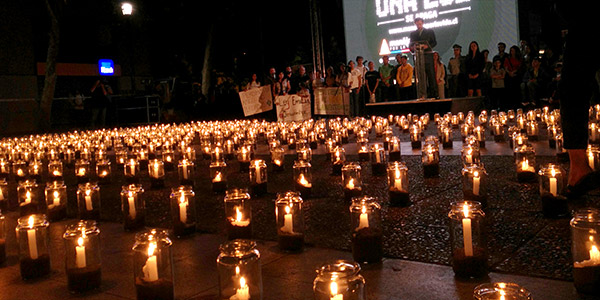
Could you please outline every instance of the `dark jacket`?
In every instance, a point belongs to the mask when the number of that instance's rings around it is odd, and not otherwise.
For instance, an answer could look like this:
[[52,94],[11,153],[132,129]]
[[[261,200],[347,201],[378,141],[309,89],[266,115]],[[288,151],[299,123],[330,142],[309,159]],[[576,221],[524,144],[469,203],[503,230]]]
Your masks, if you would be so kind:
[[433,30],[424,28],[420,34],[418,30],[414,31],[410,33],[410,42],[409,47],[412,48],[415,42],[418,42],[425,41],[429,44],[430,48],[424,51],[427,53],[428,52],[432,52],[432,50],[437,44],[435,34]]
[[479,74],[481,75],[485,66],[484,56],[480,53],[473,57],[471,55],[467,55],[465,63],[466,67],[467,74],[472,75]]

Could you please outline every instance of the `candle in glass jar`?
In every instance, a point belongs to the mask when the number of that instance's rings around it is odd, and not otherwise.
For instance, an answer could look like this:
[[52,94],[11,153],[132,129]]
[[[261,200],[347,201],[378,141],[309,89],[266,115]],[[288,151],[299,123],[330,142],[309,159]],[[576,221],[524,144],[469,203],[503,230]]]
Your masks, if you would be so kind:
[[558,197],[557,186],[557,182],[556,173],[555,169],[552,169],[551,172],[551,176],[549,179],[549,190],[552,195],[556,197],[557,195]]
[[395,170],[394,183],[394,188],[400,191],[402,190],[402,179],[401,177],[400,170],[398,169]]
[[31,195],[30,191],[26,191],[24,202],[22,205],[26,205],[30,204],[32,200],[31,199]]
[[187,211],[188,201],[183,192],[182,191],[179,201],[179,218],[181,223],[187,223]]
[[157,247],[156,242],[150,242],[148,246],[148,257],[145,264],[142,268],[142,269],[144,275],[145,281],[152,282],[159,280],[158,275],[158,271],[157,258],[155,254],[154,254],[156,247]]
[[241,212],[239,207],[237,207],[235,208],[236,212],[235,220],[234,220],[230,223],[234,226],[246,227],[247,226],[250,224],[250,221],[246,219],[247,220],[244,220],[243,213]]
[[91,211],[93,210],[93,206],[92,201],[91,191],[89,189],[85,191],[85,200],[86,210]]
[[76,264],[77,268],[85,268],[86,266],[86,249],[84,245],[84,241],[83,237],[79,237],[77,242],[78,244],[75,249],[76,251]]
[[347,185],[347,189],[352,190],[355,188],[354,182],[354,178],[350,178]]
[[28,242],[28,246],[30,257],[30,258],[34,260],[38,258],[38,252],[36,235],[36,231],[34,227],[34,219],[33,215],[29,217],[28,222],[28,227],[31,228],[27,230]]
[[129,214],[132,219],[135,219],[136,217],[135,196],[134,198],[134,196],[133,191],[129,191],[128,194],[128,200]]
[[313,185],[307,180],[306,179],[304,175],[305,174],[300,174],[298,178],[298,183],[303,186],[309,188]]
[[474,171],[473,176],[473,194],[477,196],[479,195],[480,191],[480,181],[481,179],[478,171]]
[[281,230],[282,232],[289,233],[293,233],[293,217],[291,213],[291,210],[289,206],[285,206],[284,225],[283,229],[282,227]]
[[366,207],[364,206],[363,205],[362,210],[360,215],[359,224],[359,225],[356,231],[360,230],[364,228],[368,228],[369,226],[368,214],[366,212]]
[[462,219],[463,233],[463,240],[464,246],[465,256],[469,257],[473,256],[472,233],[471,224],[471,220],[469,217],[469,206],[465,203],[463,207],[464,218]]
[[231,300],[249,300],[250,298],[249,287],[246,283],[246,279],[242,276],[241,276],[239,281],[240,285],[240,288],[236,289],[236,294],[229,299]]
[[53,199],[51,207],[56,207],[60,205],[60,195],[58,191],[54,191],[53,194]]

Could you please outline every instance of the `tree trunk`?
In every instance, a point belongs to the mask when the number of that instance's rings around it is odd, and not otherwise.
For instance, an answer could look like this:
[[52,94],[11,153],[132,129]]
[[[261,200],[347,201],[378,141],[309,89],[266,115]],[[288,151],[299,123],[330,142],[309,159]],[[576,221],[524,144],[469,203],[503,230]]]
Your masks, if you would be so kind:
[[59,49],[60,33],[59,22],[57,12],[50,2],[52,0],[45,0],[50,20],[49,39],[46,62],[45,78],[40,105],[39,129],[45,132],[49,131],[51,128],[51,120],[52,102],[54,97],[56,81],[57,77],[56,72],[56,62]]
[[209,28],[208,33],[204,56],[204,60],[202,70],[202,94],[205,96],[207,100],[210,99],[208,93],[209,95],[209,91],[211,80],[211,63],[210,65],[211,57],[211,51],[213,40],[214,30],[214,26],[212,23]]

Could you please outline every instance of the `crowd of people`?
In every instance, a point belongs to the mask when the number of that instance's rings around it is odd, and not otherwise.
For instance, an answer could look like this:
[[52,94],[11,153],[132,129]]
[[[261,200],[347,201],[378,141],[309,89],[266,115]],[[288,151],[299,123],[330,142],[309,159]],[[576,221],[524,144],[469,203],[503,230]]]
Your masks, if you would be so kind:
[[[439,53],[432,49],[437,44],[432,30],[423,28],[423,19],[416,19],[417,31],[411,33],[411,49],[414,53],[413,43],[426,41],[425,64],[427,79],[427,96],[419,95],[416,89],[415,67],[409,62],[413,59],[403,52],[395,55],[395,64],[390,63],[390,56],[382,56],[379,62],[374,60],[366,61],[361,55],[346,63],[338,63],[337,68],[329,65],[324,75],[319,71],[307,73],[304,66],[299,66],[295,74],[289,66],[283,71],[277,73],[275,68],[271,68],[263,83],[272,86],[273,96],[297,93],[310,93],[310,90],[320,87],[339,87],[350,93],[350,116],[360,116],[365,103],[409,100],[423,98],[485,97],[485,104],[488,109],[506,109],[520,107],[535,107],[557,103],[559,96],[556,90],[561,77],[562,61],[550,48],[544,49],[543,54],[532,49],[524,40],[518,46],[513,44],[506,53],[506,44],[502,42],[498,43],[498,51],[490,60],[490,50],[481,50],[477,41],[472,41],[468,46],[467,54],[463,55],[462,46],[457,44],[453,45],[453,55],[445,65]],[[256,73],[246,89],[260,86]]]

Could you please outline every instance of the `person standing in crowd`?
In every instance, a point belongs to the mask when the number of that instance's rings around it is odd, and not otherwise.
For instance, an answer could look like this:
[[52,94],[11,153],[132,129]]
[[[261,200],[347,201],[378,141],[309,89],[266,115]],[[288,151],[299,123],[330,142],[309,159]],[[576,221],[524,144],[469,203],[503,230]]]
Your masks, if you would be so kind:
[[336,76],[336,85],[339,87],[343,88],[344,90],[345,91],[349,92],[348,88],[349,88],[348,84],[349,80],[349,74],[347,70],[346,66],[344,63],[340,63],[339,67],[338,68],[339,72]]
[[311,80],[309,76],[306,71],[305,67],[301,64],[298,69],[298,73],[296,81],[296,91],[299,91],[302,85],[303,86],[307,87],[311,86]]
[[290,94],[295,94],[296,92],[297,82],[297,78],[298,77],[294,76],[291,66],[287,66],[285,69],[285,71],[284,76],[290,86],[290,88],[288,92]]
[[106,114],[107,108],[110,102],[109,97],[113,93],[111,88],[108,84],[107,78],[99,78],[91,89],[91,104],[92,110],[91,127],[95,129],[96,128],[103,128],[106,124]]
[[278,74],[278,79],[273,86],[273,95],[277,96],[286,95],[290,92],[291,86],[289,81],[286,77],[283,71]]
[[369,94],[369,100],[367,100],[371,103],[375,103],[377,100],[377,96],[378,88],[380,80],[380,76],[379,72],[374,69],[374,62],[369,60],[368,65],[368,70],[365,75],[366,87]]
[[245,89],[246,90],[255,89],[253,88],[258,88],[261,86],[259,81],[257,79],[257,74],[255,73],[254,72],[251,76],[251,80],[247,85]]
[[525,72],[521,85],[522,105],[525,106],[532,105],[536,106],[540,104],[540,99],[548,89],[551,76],[549,76],[545,69],[541,67],[541,60],[538,56],[532,59],[531,67]]
[[396,76],[396,80],[398,84],[398,94],[400,100],[406,100],[414,98],[412,84],[414,70],[413,66],[408,63],[408,58],[405,54],[400,57],[400,65],[397,71]]
[[359,70],[355,68],[355,64],[353,60],[348,62],[349,72],[349,83],[348,83],[350,91],[350,117],[358,116],[360,112],[360,105],[361,105],[359,97],[359,91],[362,84],[362,78]]
[[521,57],[519,47],[515,46],[512,46],[509,51],[509,56],[505,60],[503,64],[507,76],[505,78],[506,95],[508,99],[513,102],[510,106],[516,106],[515,100],[517,102],[520,97],[520,84],[522,76],[522,66],[523,62]]
[[[365,102],[365,98],[366,96],[364,91],[365,75],[367,71],[367,68],[364,63],[364,58],[361,56],[357,56],[356,59],[356,64],[355,68],[359,71],[361,84],[359,88],[359,100],[362,104],[363,103]],[[363,106],[361,103],[361,107]]]
[[463,97],[465,94],[464,90],[466,86],[466,72],[465,57],[461,54],[462,48],[459,44],[453,44],[453,52],[454,56],[450,59],[448,64],[449,72],[447,80],[448,80],[448,93],[450,98],[455,97]]
[[393,68],[389,63],[389,56],[382,56],[383,63],[384,64],[380,66],[378,72],[380,73],[381,79],[380,93],[381,97],[380,98],[384,101],[389,101],[393,79],[391,75]]
[[502,65],[501,58],[498,57],[494,60],[492,69],[490,70],[491,86],[490,96],[491,102],[491,109],[496,109],[503,110],[507,109],[505,102],[506,102],[505,95],[505,87],[504,80],[506,73]]
[[497,54],[493,57],[492,61],[494,61],[497,59],[499,59],[502,63],[505,60],[508,54],[505,52],[506,46],[507,45],[503,42],[501,42],[497,44],[498,50],[498,54]]
[[492,69],[493,65],[488,59],[489,55],[489,50],[485,49],[480,53],[482,53],[484,62],[484,67],[482,73],[482,79],[481,83],[482,89],[482,93],[483,95],[488,96],[490,91],[491,85],[490,70]]
[[468,79],[467,84],[468,89],[467,94],[468,97],[473,97],[474,91],[478,97],[482,96],[481,87],[482,74],[484,66],[484,61],[483,56],[479,50],[479,46],[476,41],[472,41],[469,47],[469,51],[465,62],[466,66]]
[[434,66],[436,77],[436,81],[439,99],[445,99],[445,78],[446,76],[445,67],[440,58],[439,53],[434,51],[433,56],[434,62]]
[[[278,81],[277,76],[276,70],[273,66],[269,69],[269,73],[266,77],[265,82],[266,85],[271,85],[271,88],[270,86],[271,91],[274,91],[274,87],[276,82]],[[273,97],[277,95],[274,92],[272,95]]]
[[433,98],[437,97],[437,86],[435,78],[434,62],[433,57],[433,49],[437,44],[436,37],[433,30],[424,28],[424,20],[419,17],[414,19],[414,23],[418,29],[410,33],[410,42],[409,47],[412,53],[415,53],[415,44],[417,43],[424,44],[425,66],[425,72],[427,79],[427,97]]
[[323,78],[320,70],[316,70],[313,74],[314,74],[311,79],[312,90],[314,91],[315,89],[324,87],[325,85],[325,79]]
[[328,87],[336,87],[336,78],[334,68],[331,66],[330,66],[326,69],[325,84]]

